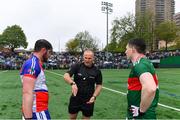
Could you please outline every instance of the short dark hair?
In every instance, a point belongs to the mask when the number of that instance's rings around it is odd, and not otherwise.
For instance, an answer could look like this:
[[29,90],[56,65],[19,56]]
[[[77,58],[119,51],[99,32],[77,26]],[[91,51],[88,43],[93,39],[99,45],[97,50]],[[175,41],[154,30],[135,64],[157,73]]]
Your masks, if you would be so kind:
[[46,48],[48,50],[53,49],[51,43],[48,41],[44,39],[40,39],[36,41],[34,49],[35,52],[39,52],[42,48]]
[[85,49],[83,52],[83,56],[84,54],[84,53],[88,51],[88,52],[92,52],[94,57],[94,51],[92,49],[88,48],[89,49]]
[[139,54],[140,53],[145,54],[146,50],[146,45],[144,40],[140,38],[135,38],[137,39],[133,39],[128,42],[128,45],[135,48]]

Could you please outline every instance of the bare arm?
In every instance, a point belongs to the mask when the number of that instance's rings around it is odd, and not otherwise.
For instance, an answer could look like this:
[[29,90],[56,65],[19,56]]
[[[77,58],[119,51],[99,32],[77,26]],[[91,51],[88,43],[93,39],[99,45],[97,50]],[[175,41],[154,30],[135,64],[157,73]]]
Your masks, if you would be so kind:
[[69,74],[70,73],[65,73],[64,75],[64,79],[68,84],[72,84],[70,83],[74,82],[71,78]]
[[153,78],[152,74],[151,74],[148,72],[144,73],[140,76],[140,81],[142,85],[141,98],[140,107],[140,111],[142,112],[146,112],[146,111],[150,106],[155,96],[156,89],[156,85]]
[[99,95],[101,91],[102,87],[102,85],[96,85],[96,86],[93,96],[95,96],[95,97]]
[[23,79],[23,92],[22,90],[23,94],[22,103],[23,113],[25,118],[32,118],[32,113],[33,99],[33,91],[35,82],[35,78],[28,77],[24,76]]
[[89,104],[94,102],[96,98],[100,93],[102,88],[102,85],[96,85],[95,91],[94,91],[93,95],[87,103]]
[[[74,96],[76,96],[78,91],[78,88],[74,81],[72,80],[69,74],[70,73],[65,73],[64,76],[64,80],[69,84],[71,84],[73,85],[71,85],[72,87],[72,92]],[[73,84],[72,83],[75,83]]]

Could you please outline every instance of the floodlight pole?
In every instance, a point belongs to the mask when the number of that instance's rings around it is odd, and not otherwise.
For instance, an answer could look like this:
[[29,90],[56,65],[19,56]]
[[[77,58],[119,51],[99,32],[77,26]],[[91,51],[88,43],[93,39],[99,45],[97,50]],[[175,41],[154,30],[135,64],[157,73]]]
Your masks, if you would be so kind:
[[106,6],[107,8],[106,12],[107,16],[107,37],[106,35],[107,39],[106,37],[107,41],[106,39],[107,44],[106,42],[107,46],[106,45],[107,49],[107,53],[108,51],[108,5]]
[[102,12],[106,14],[107,18],[106,17],[107,21],[107,24],[106,22],[107,26],[107,30],[106,33],[107,31],[106,40],[106,50],[108,54],[108,14],[112,13],[112,8],[113,4],[108,2],[104,2],[102,1],[101,3],[102,7],[101,8]]

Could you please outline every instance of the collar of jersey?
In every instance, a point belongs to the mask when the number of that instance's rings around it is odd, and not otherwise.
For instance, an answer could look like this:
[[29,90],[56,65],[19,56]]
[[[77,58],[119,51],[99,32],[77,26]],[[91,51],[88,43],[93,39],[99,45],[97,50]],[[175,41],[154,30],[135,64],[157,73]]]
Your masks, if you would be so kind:
[[133,62],[133,66],[138,65],[136,64],[140,64],[139,63],[142,58],[146,58],[145,55],[144,57],[140,57],[137,61]]

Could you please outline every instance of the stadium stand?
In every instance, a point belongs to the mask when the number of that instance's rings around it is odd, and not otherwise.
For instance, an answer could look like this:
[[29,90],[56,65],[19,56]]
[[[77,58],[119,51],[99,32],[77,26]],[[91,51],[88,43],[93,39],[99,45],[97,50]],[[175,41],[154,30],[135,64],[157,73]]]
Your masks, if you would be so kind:
[[[115,53],[105,52],[99,51],[101,52],[96,52],[95,55],[96,66],[97,66],[102,69],[117,69],[128,68],[130,64],[131,65],[130,61],[126,59],[126,57],[125,53]],[[67,69],[73,64],[82,60],[82,58],[81,54],[71,54],[67,52],[54,52],[51,56],[48,61],[45,65],[46,69]],[[25,52],[12,52],[14,53],[8,52],[0,52],[0,69],[6,70],[9,69],[13,70],[16,69],[20,69],[23,64],[23,63],[31,54],[31,52],[27,52],[23,51]],[[166,58],[170,56],[180,56],[180,51],[178,50],[174,50],[176,51],[159,51],[150,53],[146,53],[147,58],[148,58],[151,60],[155,67],[159,67],[160,61],[161,59]]]

